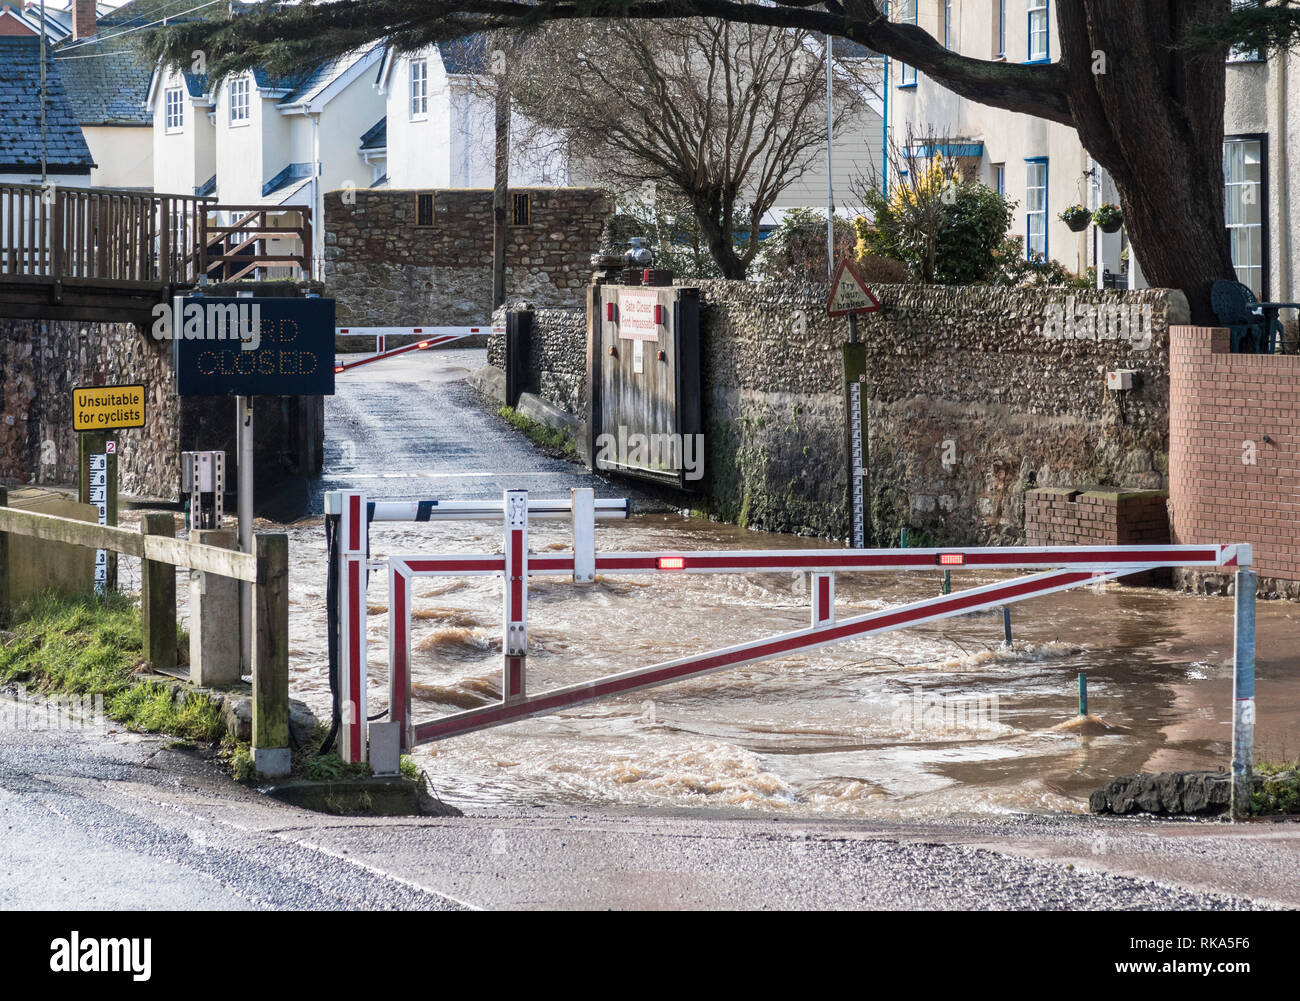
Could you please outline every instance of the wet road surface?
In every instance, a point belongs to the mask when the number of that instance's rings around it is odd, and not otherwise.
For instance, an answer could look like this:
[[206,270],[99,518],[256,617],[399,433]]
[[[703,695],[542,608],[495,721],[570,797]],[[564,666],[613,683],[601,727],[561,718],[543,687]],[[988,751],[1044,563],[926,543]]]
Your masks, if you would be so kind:
[[1009,818],[963,823],[787,822],[702,811],[515,811],[459,818],[339,818],[299,811],[232,782],[209,763],[167,747],[164,739],[112,734],[4,730],[0,743],[0,908],[386,909],[695,908],[1085,909],[1218,910],[1300,906],[1300,823],[1248,825],[1100,821],[1089,818]]

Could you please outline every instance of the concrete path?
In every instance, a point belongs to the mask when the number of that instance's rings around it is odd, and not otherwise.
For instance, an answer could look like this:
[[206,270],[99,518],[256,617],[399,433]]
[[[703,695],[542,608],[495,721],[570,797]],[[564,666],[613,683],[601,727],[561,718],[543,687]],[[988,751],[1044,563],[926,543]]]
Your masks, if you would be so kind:
[[326,398],[325,475],[315,485],[311,510],[320,514],[324,490],[359,489],[376,498],[499,499],[504,488],[526,489],[538,496],[567,497],[571,487],[593,487],[599,497],[627,497],[629,488],[589,474],[573,463],[547,457],[483,407],[464,377],[487,362],[485,348],[417,351],[353,370],[338,377],[335,396]]
[[1300,823],[1236,825],[1023,817],[940,823],[829,822],[705,812],[559,812],[552,810],[446,818],[351,819],[321,816],[283,805],[229,780],[214,766],[153,737],[0,729],[0,908],[399,909],[665,908],[1132,909],[1229,909],[1300,906]]

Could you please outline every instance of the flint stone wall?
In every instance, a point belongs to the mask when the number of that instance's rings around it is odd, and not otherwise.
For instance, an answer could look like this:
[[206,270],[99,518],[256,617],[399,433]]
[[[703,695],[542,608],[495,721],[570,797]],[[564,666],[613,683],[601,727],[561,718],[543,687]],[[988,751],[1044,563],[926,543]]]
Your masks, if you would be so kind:
[[[1169,326],[1187,321],[1188,307],[1182,293],[1162,289],[1136,292],[912,286],[876,287],[884,310],[858,320],[858,337],[868,346],[869,464],[877,543],[893,545],[904,527],[913,541],[976,544],[1013,544],[1025,541],[1025,492],[1038,487],[1168,489]],[[713,515],[756,528],[841,538],[848,535],[841,346],[848,339],[848,322],[825,315],[825,287],[727,281],[700,282],[702,374],[708,467],[707,504]],[[532,360],[536,391],[574,413],[582,413],[586,331],[581,312],[540,311],[535,321]],[[1137,388],[1119,392],[1105,389],[1106,372],[1117,369],[1136,370]],[[488,342],[492,364],[505,361],[500,337]]]
[[[339,326],[477,325],[490,321],[493,224],[492,189],[380,190],[333,191],[325,194],[325,281],[335,300]],[[527,300],[540,307],[581,306],[592,254],[599,248],[602,228],[615,209],[611,196],[601,188],[512,188],[510,193],[530,195],[530,223],[509,228],[507,244],[507,288],[512,298]],[[433,195],[433,225],[418,226],[418,196]]]

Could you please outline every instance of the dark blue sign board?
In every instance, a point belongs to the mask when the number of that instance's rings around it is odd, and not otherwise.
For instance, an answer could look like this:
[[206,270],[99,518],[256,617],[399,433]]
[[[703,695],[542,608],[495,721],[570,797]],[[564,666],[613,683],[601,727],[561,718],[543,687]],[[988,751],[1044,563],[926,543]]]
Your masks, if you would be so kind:
[[334,395],[335,389],[335,303],[333,299],[264,297],[240,298],[193,296],[182,299],[182,316],[173,318],[172,331],[178,396]]

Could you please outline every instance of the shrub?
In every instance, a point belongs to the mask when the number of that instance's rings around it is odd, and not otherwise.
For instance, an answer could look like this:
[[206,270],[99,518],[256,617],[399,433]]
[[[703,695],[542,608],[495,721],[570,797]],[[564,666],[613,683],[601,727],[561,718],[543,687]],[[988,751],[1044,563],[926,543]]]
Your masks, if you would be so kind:
[[1085,288],[1095,287],[1095,271],[1091,284],[1088,278],[1075,275],[1059,262],[1036,255],[1032,258],[1027,257],[1022,236],[1014,236],[1005,240],[995,253],[996,269],[990,277],[990,284],[1002,287],[1062,287]]
[[[786,211],[780,224],[765,237],[757,262],[756,275],[764,280],[826,283],[828,274],[826,255],[827,247],[827,224],[825,215],[814,210],[800,208]],[[855,238],[854,225],[847,220],[837,217],[835,221],[835,252],[837,260],[850,256]]]
[[949,181],[937,164],[912,182],[895,185],[888,197],[875,191],[866,192],[867,205],[874,217],[874,222],[858,224],[858,256],[870,255],[903,262],[915,279],[942,284],[976,284],[990,280],[998,265],[996,254],[1011,224],[1013,206],[995,191],[977,182]]

